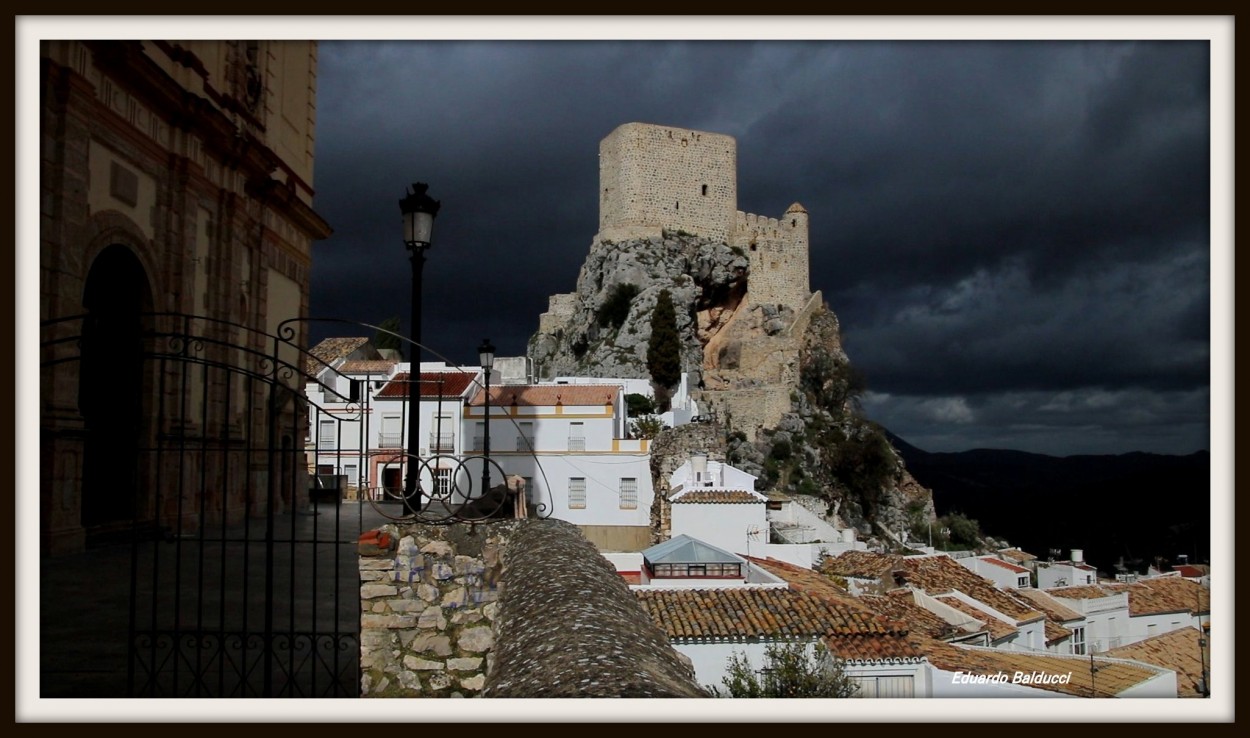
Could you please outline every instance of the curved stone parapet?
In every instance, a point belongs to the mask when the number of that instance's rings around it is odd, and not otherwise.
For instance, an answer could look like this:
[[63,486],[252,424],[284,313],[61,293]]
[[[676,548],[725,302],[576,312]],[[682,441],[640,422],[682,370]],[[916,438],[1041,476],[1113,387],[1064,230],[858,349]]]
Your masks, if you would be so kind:
[[502,553],[503,568],[496,620],[493,664],[481,693],[483,697],[514,698],[568,697],[675,698],[708,697],[695,681],[692,667],[669,643],[667,637],[641,608],[624,580],[574,525],[554,519],[524,521]]

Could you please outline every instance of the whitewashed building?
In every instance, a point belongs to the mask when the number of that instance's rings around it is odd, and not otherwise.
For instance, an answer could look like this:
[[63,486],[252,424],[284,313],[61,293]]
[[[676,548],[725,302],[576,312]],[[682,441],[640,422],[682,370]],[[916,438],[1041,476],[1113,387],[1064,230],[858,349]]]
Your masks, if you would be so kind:
[[578,526],[601,550],[638,551],[650,545],[650,509],[654,497],[650,467],[649,440],[628,438],[624,387],[619,384],[544,384],[490,386],[489,420],[485,392],[476,390],[463,409],[462,428],[469,442],[463,451],[469,456],[484,453],[489,438],[490,457],[503,473],[524,479],[529,509],[538,515],[565,520]]

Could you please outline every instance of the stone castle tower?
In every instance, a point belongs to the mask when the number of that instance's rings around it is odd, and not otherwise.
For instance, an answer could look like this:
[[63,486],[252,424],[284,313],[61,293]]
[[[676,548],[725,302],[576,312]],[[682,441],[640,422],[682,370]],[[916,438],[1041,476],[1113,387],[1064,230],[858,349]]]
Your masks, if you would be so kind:
[[748,254],[750,262],[750,291],[753,302],[800,309],[810,298],[808,214],[797,202],[780,218],[769,218],[737,210],[736,140],[728,135],[633,122],[619,126],[600,142],[600,212],[598,241],[620,241],[658,236],[664,231],[683,231],[707,238],[720,239]]

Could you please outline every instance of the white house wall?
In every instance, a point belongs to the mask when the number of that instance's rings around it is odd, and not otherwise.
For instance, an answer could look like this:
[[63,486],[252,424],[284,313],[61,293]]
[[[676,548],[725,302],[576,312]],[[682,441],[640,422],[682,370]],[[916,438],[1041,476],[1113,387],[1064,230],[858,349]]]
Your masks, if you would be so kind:
[[[571,430],[580,422],[585,452],[610,452],[614,450],[614,442],[622,436],[618,428],[615,408],[605,405],[592,406],[534,407],[491,407],[490,442],[492,455],[503,453],[529,453],[531,445],[536,452],[566,452],[577,449],[570,447]],[[483,437],[485,418],[485,407],[464,407],[463,426],[464,432],[470,440],[467,450],[479,450],[477,439]],[[526,428],[532,429],[532,444],[526,444],[519,440],[524,423],[532,424]]]
[[751,547],[753,556],[768,543],[769,537],[764,503],[752,504],[681,503],[679,498],[671,505],[671,535],[675,537],[684,534],[730,552],[744,556]]
[[1183,628],[1200,628],[1199,618],[1188,612],[1168,613],[1131,616],[1128,620],[1128,632],[1124,635],[1120,645],[1125,645]]
[[[607,526],[649,526],[653,492],[648,454],[580,454],[496,455],[492,453],[492,460],[498,463],[505,474],[514,474],[530,480],[529,498],[532,511],[539,504],[548,506],[541,514],[578,525]],[[572,508],[569,504],[569,481],[572,477],[586,479],[586,499],[584,507]],[[637,502],[634,508],[621,508],[620,480],[624,478],[634,479],[637,486]]]

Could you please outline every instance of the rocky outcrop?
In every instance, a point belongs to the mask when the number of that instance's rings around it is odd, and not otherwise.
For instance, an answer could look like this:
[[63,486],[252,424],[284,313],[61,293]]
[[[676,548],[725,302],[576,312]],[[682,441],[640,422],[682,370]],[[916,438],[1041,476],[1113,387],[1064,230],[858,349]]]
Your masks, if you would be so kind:
[[[716,321],[727,322],[746,292],[747,256],[724,243],[678,233],[666,233],[661,237],[618,242],[595,240],[579,274],[575,293],[553,296],[550,309],[540,319],[540,330],[529,340],[528,351],[541,378],[581,374],[647,379],[646,354],[652,312],[660,291],[668,289],[677,309],[677,329],[682,339],[682,367],[697,385],[703,366],[703,344],[717,332]],[[606,311],[614,295],[628,286],[638,289],[620,323],[615,323]],[[715,313],[716,319],[700,318]]]
[[822,499],[829,516],[838,515],[868,538],[918,527],[934,517],[931,493],[912,479],[882,429],[859,416],[854,403],[863,386],[842,347],[838,320],[817,291],[802,304],[761,304],[751,299],[750,261],[740,248],[687,234],[666,232],[663,236],[617,242],[599,240],[592,244],[574,293],[553,296],[528,347],[540,377],[567,375],[649,378],[646,361],[651,315],[659,292],[668,289],[676,307],[682,366],[696,400],[717,419],[713,423],[664,431],[651,447],[657,502],[651,516],[657,541],[667,538],[663,494],[669,473],[695,450],[705,451],[758,477],[757,488]]

